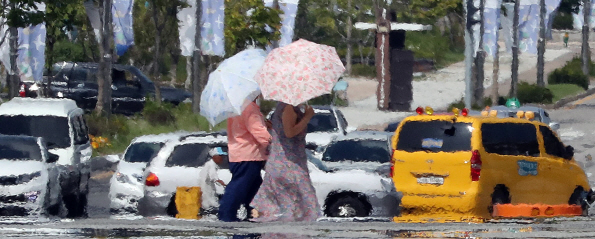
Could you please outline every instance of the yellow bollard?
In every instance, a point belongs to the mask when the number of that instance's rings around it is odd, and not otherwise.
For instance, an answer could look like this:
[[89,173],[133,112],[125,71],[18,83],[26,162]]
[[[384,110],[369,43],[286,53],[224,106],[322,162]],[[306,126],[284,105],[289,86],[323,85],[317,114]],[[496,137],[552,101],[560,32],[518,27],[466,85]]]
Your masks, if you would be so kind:
[[177,187],[175,199],[176,209],[177,207],[178,214],[176,214],[176,218],[189,219],[200,219],[199,212],[201,205],[201,191],[200,187]]

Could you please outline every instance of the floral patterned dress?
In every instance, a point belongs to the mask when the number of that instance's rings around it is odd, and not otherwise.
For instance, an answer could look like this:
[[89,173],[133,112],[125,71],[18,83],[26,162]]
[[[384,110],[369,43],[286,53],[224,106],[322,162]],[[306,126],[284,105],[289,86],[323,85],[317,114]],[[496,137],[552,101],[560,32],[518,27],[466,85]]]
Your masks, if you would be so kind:
[[[265,167],[265,175],[263,183],[251,204],[259,213],[259,217],[252,220],[261,222],[276,221],[288,222],[291,221],[315,221],[321,214],[320,207],[317,200],[314,188],[311,181],[307,165],[307,157],[305,151],[305,140],[306,132],[305,130],[292,138],[287,138],[284,132],[281,117],[284,107],[288,105],[280,102],[275,109],[272,118],[273,129],[271,133],[272,137],[269,157]],[[305,114],[296,109],[298,116],[298,122]]]

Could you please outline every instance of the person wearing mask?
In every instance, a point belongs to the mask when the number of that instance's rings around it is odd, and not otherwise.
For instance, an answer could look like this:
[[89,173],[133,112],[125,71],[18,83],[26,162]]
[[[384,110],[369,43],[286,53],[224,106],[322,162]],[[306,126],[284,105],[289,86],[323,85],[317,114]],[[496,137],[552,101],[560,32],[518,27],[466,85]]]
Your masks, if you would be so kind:
[[231,180],[228,184],[223,195],[219,209],[218,216],[219,220],[229,222],[240,221],[237,215],[239,209],[243,204],[247,211],[250,217],[250,211],[249,204],[258,190],[262,182],[261,171],[267,156],[267,148],[271,140],[271,136],[268,131],[264,118],[257,103],[262,96],[259,96],[245,108],[240,116],[236,116],[228,119],[227,123],[229,166],[232,176]]

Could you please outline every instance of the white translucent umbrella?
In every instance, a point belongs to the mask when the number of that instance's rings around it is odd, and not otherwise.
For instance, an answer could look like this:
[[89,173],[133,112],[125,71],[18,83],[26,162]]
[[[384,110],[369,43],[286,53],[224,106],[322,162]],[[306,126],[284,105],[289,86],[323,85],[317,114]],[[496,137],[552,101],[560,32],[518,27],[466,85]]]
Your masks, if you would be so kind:
[[210,73],[207,84],[201,95],[200,112],[213,126],[231,117],[240,115],[247,105],[257,97],[261,93],[259,86],[253,79],[256,73],[263,64],[267,54],[263,49],[248,49],[242,51],[220,63],[216,70]]

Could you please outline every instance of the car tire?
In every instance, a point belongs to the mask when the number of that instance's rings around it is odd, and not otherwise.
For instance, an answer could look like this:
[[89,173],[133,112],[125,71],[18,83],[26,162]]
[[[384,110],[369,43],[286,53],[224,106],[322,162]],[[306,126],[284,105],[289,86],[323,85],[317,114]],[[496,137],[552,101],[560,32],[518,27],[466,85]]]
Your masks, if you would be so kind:
[[588,209],[589,205],[586,199],[587,192],[582,188],[584,187],[578,186],[571,195],[568,202],[569,205],[580,205],[582,209],[582,216],[588,216]]
[[511,202],[511,197],[507,187],[503,185],[497,185],[494,189],[494,191],[492,195],[492,201],[489,207],[488,208],[489,213],[492,214],[493,212],[493,206],[497,204],[510,204]]
[[365,204],[359,198],[351,196],[345,196],[339,198],[330,204],[328,210],[328,216],[333,217],[364,217],[369,216],[370,210],[366,208]]
[[168,215],[174,217],[178,214],[178,212],[175,201],[176,194],[174,193],[171,198],[169,203],[166,209],[167,216]]

